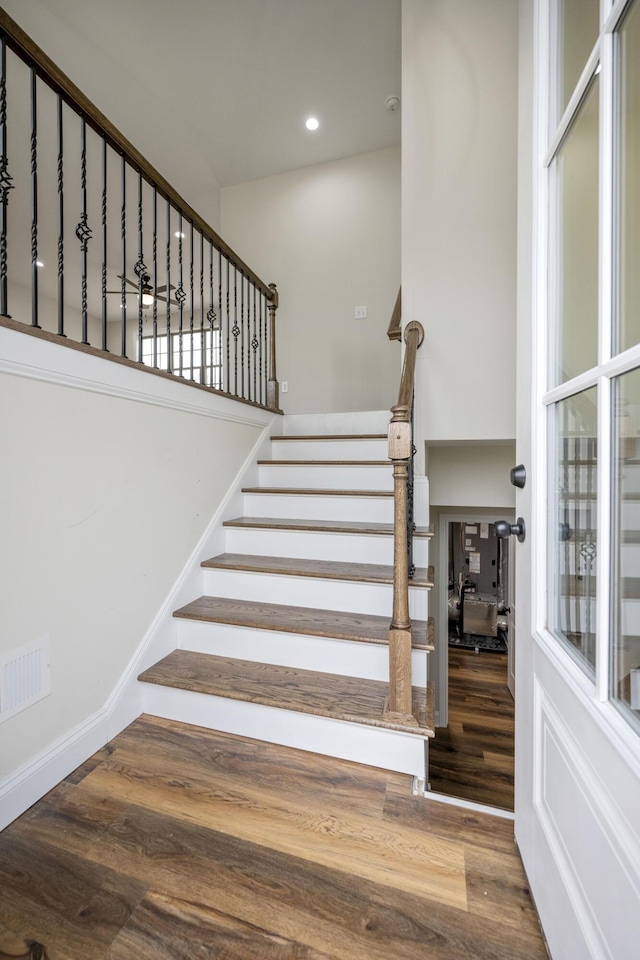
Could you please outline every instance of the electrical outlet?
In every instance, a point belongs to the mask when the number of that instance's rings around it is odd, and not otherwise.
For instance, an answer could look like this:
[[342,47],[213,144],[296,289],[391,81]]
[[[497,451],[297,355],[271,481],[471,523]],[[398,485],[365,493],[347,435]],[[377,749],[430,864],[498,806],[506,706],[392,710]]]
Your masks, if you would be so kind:
[[287,393],[288,391],[288,382],[284,380],[281,384],[281,392],[283,393]]
[[367,318],[367,308],[365,304],[361,306],[355,306],[355,319],[363,319]]

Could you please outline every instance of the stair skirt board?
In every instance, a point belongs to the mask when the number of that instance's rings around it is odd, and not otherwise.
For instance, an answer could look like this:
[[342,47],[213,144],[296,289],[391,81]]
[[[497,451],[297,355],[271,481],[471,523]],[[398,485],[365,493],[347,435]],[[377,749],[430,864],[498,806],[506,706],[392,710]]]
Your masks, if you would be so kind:
[[[232,599],[285,604],[294,601],[296,605],[349,612],[359,612],[383,616],[391,613],[393,600],[393,584],[383,584],[267,574],[254,572],[203,568],[204,593],[211,596],[222,596]],[[409,614],[412,619],[427,619],[427,596],[428,590],[424,587],[409,587]]]
[[[328,672],[346,676],[387,681],[389,676],[389,658],[387,645],[272,631],[260,631],[250,627],[240,627],[227,624],[177,619],[179,649],[230,658],[255,661],[308,670]],[[427,682],[427,650],[412,650],[412,685],[424,687]]]
[[427,742],[423,737],[345,721],[296,712],[249,702],[233,700],[185,690],[144,683],[144,712],[154,716],[195,725],[363,764],[425,778]]
[[336,520],[370,522],[393,523],[393,496],[384,496],[348,494],[340,496],[329,494],[288,493],[284,492],[270,493],[244,492],[244,513],[248,516],[288,519],[292,517],[313,520]]

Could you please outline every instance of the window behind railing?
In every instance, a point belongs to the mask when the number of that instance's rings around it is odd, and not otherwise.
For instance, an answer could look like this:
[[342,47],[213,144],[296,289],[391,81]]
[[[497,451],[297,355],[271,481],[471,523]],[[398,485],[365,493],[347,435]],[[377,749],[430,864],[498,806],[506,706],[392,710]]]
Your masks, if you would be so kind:
[[[266,285],[180,196],[1,9],[0,12],[0,313],[61,338],[68,338],[110,355],[116,355],[264,406],[277,407],[277,383],[275,379],[275,287]],[[167,130],[157,130],[160,142]]]

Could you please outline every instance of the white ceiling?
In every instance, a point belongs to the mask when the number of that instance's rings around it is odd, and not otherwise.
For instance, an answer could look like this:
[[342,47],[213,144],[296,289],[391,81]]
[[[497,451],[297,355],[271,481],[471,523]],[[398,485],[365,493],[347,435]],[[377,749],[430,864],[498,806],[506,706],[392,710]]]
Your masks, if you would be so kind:
[[[2,0],[5,9],[123,132],[163,172],[171,170],[188,149],[190,167],[224,187],[314,164],[392,146],[400,143],[400,116],[385,109],[385,97],[400,94],[400,0]],[[314,135],[305,130],[304,120],[310,113],[318,117],[322,125]]]

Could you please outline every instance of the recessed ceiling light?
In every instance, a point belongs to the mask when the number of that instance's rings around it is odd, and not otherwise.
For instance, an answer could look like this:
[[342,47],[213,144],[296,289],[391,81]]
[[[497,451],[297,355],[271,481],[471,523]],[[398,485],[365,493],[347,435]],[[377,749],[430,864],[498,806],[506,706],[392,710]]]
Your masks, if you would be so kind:
[[36,260],[36,267],[40,268],[44,267],[44,263],[41,261],[40,260]]
[[317,118],[313,117],[309,117],[306,121],[305,125],[308,130],[313,131],[317,130],[319,127],[319,122]]

